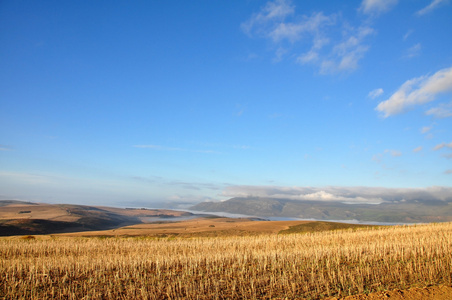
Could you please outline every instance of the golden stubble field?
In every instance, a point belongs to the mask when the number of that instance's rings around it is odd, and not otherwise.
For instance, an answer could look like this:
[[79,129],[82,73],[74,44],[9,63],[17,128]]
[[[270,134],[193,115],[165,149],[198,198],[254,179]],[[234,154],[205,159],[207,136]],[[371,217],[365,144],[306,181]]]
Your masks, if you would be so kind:
[[[158,237],[207,237],[251,235],[272,234],[276,234],[285,229],[301,224],[313,223],[313,221],[254,221],[249,219],[231,218],[215,217],[217,218],[197,218],[184,221],[165,221],[132,225],[110,230],[91,231],[68,233],[59,234],[62,236],[105,237],[137,237],[141,236]],[[352,224],[352,227],[357,226]]]
[[295,299],[299,298],[316,299],[336,297],[389,290],[442,284],[452,286],[452,223],[441,223],[424,225],[353,229],[299,234],[266,234],[242,236],[194,237],[72,237],[64,236],[12,237],[0,239],[0,297],[7,299],[250,299]]

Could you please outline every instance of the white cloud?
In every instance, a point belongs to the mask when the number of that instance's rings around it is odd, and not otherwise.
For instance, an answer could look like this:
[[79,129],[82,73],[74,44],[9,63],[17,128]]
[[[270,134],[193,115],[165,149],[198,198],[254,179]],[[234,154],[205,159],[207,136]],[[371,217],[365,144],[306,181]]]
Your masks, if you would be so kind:
[[371,159],[382,166],[382,168],[386,169],[388,168],[385,163],[385,158],[388,154],[389,155],[393,157],[398,157],[402,156],[402,152],[397,150],[387,149],[382,153],[380,153],[374,154]]
[[384,93],[384,90],[381,88],[377,88],[379,89],[371,90],[373,91],[369,92],[368,97],[372,99],[374,99],[380,96]]
[[281,23],[269,33],[269,36],[274,40],[272,41],[278,42],[284,39],[291,40],[289,41],[293,42],[301,38],[301,34],[304,30],[304,26],[300,24],[286,23]]
[[246,22],[242,23],[241,27],[244,32],[250,35],[252,34],[253,30],[261,31],[261,26],[266,26],[267,23],[273,21],[280,21],[284,19],[287,15],[293,14],[294,10],[294,6],[291,5],[290,1],[281,0],[277,0],[273,2],[269,2],[263,7],[259,13],[255,14]]
[[330,43],[330,39],[329,39],[325,37],[319,35],[321,34],[317,34],[313,39],[313,43],[311,49],[307,52],[303,54],[302,54],[297,58],[297,62],[302,64],[315,63],[319,61],[320,57],[320,51],[322,48]]
[[422,45],[419,43],[417,43],[417,44],[413,46],[408,49],[405,55],[406,58],[413,58],[420,55],[421,49],[422,49]]
[[378,163],[381,163],[383,156],[380,152],[379,154],[377,154],[373,155],[372,160]]
[[379,14],[388,11],[397,4],[398,0],[363,0],[360,7],[360,11],[361,11],[366,14]]
[[449,0],[433,0],[430,4],[417,12],[416,14],[420,16],[424,15],[432,11],[440,6],[440,5],[445,4],[449,2]]
[[384,202],[417,201],[427,202],[431,200],[436,201],[452,201],[452,187],[446,187],[410,188],[387,188],[365,187],[336,187],[332,186],[322,187],[304,187],[300,186],[290,187],[268,186],[228,186],[223,191],[222,195],[226,197],[258,197],[314,201],[333,201],[351,203],[367,203],[376,204]]
[[299,39],[301,38],[301,33],[305,31],[306,31],[306,29],[302,24],[286,23],[281,23],[269,33],[269,35],[273,40],[274,42],[278,42],[284,39],[286,39],[292,42],[294,42]]
[[394,157],[398,157],[402,155],[403,154],[399,151],[397,150],[391,150],[387,149],[389,150],[385,150],[385,153],[389,153],[390,155]]
[[430,76],[423,76],[406,81],[390,98],[380,103],[376,108],[376,110],[382,112],[385,117],[401,113],[413,106],[430,102],[434,100],[438,94],[452,91],[452,67],[437,71],[436,73]]
[[439,150],[443,148],[451,148],[452,150],[452,142],[450,143],[442,143],[437,145],[432,149],[436,151],[437,150]]
[[[352,27],[345,21],[341,22],[341,15],[337,14],[326,15],[322,12],[316,12],[309,15],[295,14],[295,8],[289,1],[281,1],[269,2],[256,14],[252,15],[250,19],[241,25],[242,29],[246,34],[263,38],[270,40],[275,47],[275,62],[280,61],[288,48],[299,53],[295,55],[297,63],[304,64],[312,64],[320,69],[320,74],[328,74],[355,70],[369,47],[364,44],[364,39],[375,31],[367,26]],[[308,44],[308,50],[304,49]]]
[[368,46],[364,45],[363,42],[364,38],[373,33],[375,31],[369,27],[361,27],[354,33],[350,35],[347,39],[340,43],[336,45],[333,49],[333,55],[336,56],[334,61],[330,60],[325,64],[323,64],[321,69],[321,73],[328,73],[337,71],[352,70],[356,69],[358,65],[359,60],[363,57],[364,53],[368,50]]
[[422,127],[421,132],[423,134],[424,134],[430,131],[433,127],[431,126],[427,127],[429,126],[424,126],[426,127]]
[[321,190],[313,193],[303,195],[299,195],[299,198],[302,200],[314,200],[329,201],[337,199],[337,196],[334,195],[325,191]]
[[216,151],[210,150],[195,150],[182,148],[172,147],[168,147],[157,145],[135,145],[132,147],[137,148],[143,148],[165,151],[180,151],[185,152],[204,153],[210,153],[219,154],[221,153]]
[[311,49],[310,51],[301,55],[297,58],[297,62],[304,64],[310,63],[314,63],[318,61],[319,59],[319,53]]
[[452,117],[452,102],[446,104],[444,103],[442,103],[437,107],[429,109],[426,113],[426,115],[431,115],[436,118],[445,118]]
[[165,146],[155,145],[135,145],[132,147],[139,148],[145,148],[158,150],[175,151],[184,151],[184,149],[180,148],[164,147]]
[[276,50],[275,55],[274,62],[278,62],[282,61],[283,57],[285,56],[288,51],[282,47],[280,47]]
[[431,139],[435,136],[431,133],[428,133],[433,129],[434,125],[430,125],[432,126],[425,126],[420,129],[420,133],[425,135],[425,138],[430,139]]
[[[368,51],[369,47],[364,44],[364,39],[375,31],[369,27],[360,27],[358,28],[349,28],[345,31],[343,40],[333,45],[330,53],[325,55],[319,60],[314,62],[319,65],[321,74],[329,74],[346,71],[352,71],[357,69],[359,61],[363,58],[364,54]],[[306,60],[306,53],[299,58],[299,62],[305,63],[308,62],[313,62]],[[316,53],[315,48],[313,47],[307,54]]]
[[348,203],[367,203],[378,204],[383,202],[384,201],[380,198],[376,198],[372,197],[373,198],[355,197],[357,196],[351,197],[336,195],[322,190],[316,192],[308,194],[303,195],[299,195],[296,200],[318,201],[336,201]]
[[409,35],[410,37],[414,31],[412,30],[408,30],[407,32],[403,37],[403,39],[404,41],[408,39]]
[[330,201],[352,203],[366,203],[377,204],[383,202],[382,198],[372,196],[368,197],[357,196],[347,190],[347,188],[342,188],[328,187],[322,188],[300,187],[284,187],[262,186],[229,186],[231,187],[226,187],[221,196],[230,197],[260,197],[285,199],[307,201]]
[[417,153],[418,152],[419,152],[423,150],[423,148],[424,147],[420,146],[418,147],[414,149],[413,148],[413,152]]
[[321,12],[315,13],[310,16],[303,16],[300,22],[292,23],[286,22],[288,23],[281,22],[275,25],[273,29],[267,35],[275,42],[279,42],[283,40],[287,40],[293,43],[294,42],[302,38],[303,34],[308,34],[306,33],[314,34],[318,32],[324,26],[331,25],[335,21],[333,16],[326,16]]
[[263,14],[260,15],[266,20],[271,19],[278,18],[282,18],[294,12],[294,8],[290,3],[290,1],[282,0],[277,0],[273,2],[268,2],[264,9]]

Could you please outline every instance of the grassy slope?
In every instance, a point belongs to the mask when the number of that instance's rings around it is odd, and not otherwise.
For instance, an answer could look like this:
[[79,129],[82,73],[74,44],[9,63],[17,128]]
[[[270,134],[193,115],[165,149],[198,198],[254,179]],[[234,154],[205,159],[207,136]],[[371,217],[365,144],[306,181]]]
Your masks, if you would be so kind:
[[280,234],[301,233],[308,233],[325,231],[338,230],[345,230],[343,229],[354,230],[364,228],[371,228],[379,226],[363,225],[332,222],[318,221],[316,222],[311,222],[294,225],[289,227],[288,229],[282,230],[279,232]]

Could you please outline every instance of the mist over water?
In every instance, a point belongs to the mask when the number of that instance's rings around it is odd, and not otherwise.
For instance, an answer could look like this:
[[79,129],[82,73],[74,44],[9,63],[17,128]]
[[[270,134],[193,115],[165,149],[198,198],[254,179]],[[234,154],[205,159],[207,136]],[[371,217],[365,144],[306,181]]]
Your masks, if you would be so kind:
[[223,212],[193,211],[195,210],[180,210],[185,211],[195,214],[212,215],[223,217],[232,218],[246,218],[259,220],[278,221],[315,221],[332,222],[353,224],[372,225],[385,225],[389,226],[394,225],[409,225],[422,224],[420,223],[408,223],[386,222],[360,221],[358,220],[339,220],[317,219],[309,219],[286,217],[265,217],[253,215],[238,214]]

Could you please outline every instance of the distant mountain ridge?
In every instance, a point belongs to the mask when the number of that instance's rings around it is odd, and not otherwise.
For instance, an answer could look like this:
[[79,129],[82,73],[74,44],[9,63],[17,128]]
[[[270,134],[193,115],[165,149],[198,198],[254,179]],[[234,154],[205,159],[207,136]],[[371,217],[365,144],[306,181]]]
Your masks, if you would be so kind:
[[221,202],[203,202],[189,208],[196,211],[213,212],[222,212],[249,215],[260,217],[286,217],[304,219],[329,220],[352,220],[372,222],[418,223],[421,222],[443,222],[452,221],[452,203],[443,201],[414,201],[401,203],[392,202],[377,204],[347,204],[339,202],[329,201],[308,201],[284,199],[255,197],[237,197]]

